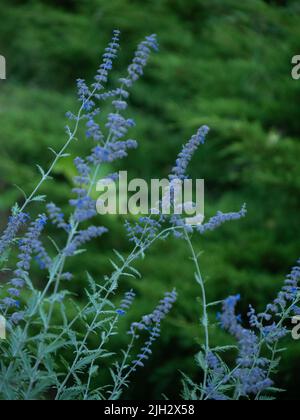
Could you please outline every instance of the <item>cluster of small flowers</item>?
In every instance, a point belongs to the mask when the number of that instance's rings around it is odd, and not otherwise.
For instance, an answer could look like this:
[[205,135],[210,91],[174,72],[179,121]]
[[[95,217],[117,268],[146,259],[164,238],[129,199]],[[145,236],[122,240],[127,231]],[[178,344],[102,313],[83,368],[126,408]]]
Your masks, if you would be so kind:
[[145,39],[138,47],[134,57],[133,62],[128,69],[128,77],[120,80],[122,84],[127,87],[131,87],[135,81],[137,81],[143,74],[144,68],[147,64],[151,51],[158,51],[158,46],[157,37],[154,33]]
[[[248,314],[250,326],[258,329],[262,332],[265,342],[271,345],[277,342],[289,333],[288,329],[280,322],[276,322],[274,318],[281,319],[286,319],[290,316],[295,315],[299,315],[300,311],[299,304],[300,299],[299,297],[300,265],[300,260],[298,260],[298,265],[292,268],[291,273],[287,275],[282,288],[275,300],[270,304],[268,304],[265,311],[257,315],[256,312],[251,305]],[[270,324],[265,325],[266,322]]]
[[46,205],[46,208],[50,219],[53,224],[59,228],[64,230],[67,232],[71,231],[70,230],[70,226],[69,224],[65,222],[65,218],[64,214],[60,208],[58,207],[53,203],[50,203]]
[[68,257],[71,257],[75,255],[77,250],[79,249],[79,247],[89,242],[93,239],[101,237],[104,234],[108,232],[108,228],[102,227],[90,226],[85,230],[79,231],[71,242],[72,243],[68,244],[64,251],[64,255]]
[[156,238],[160,231],[161,231],[163,222],[165,221],[165,217],[161,214],[158,220],[150,216],[140,217],[138,222],[133,225],[126,221],[125,222],[125,226],[129,240],[129,241],[142,248],[145,249],[150,245],[154,238]]
[[9,221],[8,219],[8,224],[0,239],[0,255],[2,255],[7,249],[11,244],[12,242],[16,237],[22,225],[23,225],[29,220],[29,216],[26,213],[20,212],[15,215],[10,216]]
[[133,290],[128,291],[130,292],[126,292],[124,297],[121,302],[119,307],[116,311],[117,314],[123,317],[132,305],[136,295]]
[[122,159],[128,156],[127,150],[133,149],[137,149],[138,143],[134,140],[130,139],[122,142],[109,143],[104,147],[99,146],[99,145],[92,149],[91,155],[87,159],[88,162],[96,166],[102,163],[111,163],[118,159]]
[[[39,238],[46,224],[47,220],[46,215],[40,215],[35,221],[31,223],[27,231],[22,240],[19,241],[19,248],[20,252],[18,258],[17,268],[14,272],[14,276],[10,283],[10,288],[8,289],[9,297],[5,297],[1,302],[1,311],[6,312],[12,308],[17,308],[20,306],[19,301],[15,298],[19,298],[21,290],[24,286],[29,273],[32,257],[35,252],[38,255],[44,255],[44,249],[39,241]],[[11,322],[18,322],[21,316],[21,313],[14,313],[11,318]]]
[[206,136],[209,132],[209,127],[203,125],[198,131],[183,148],[182,152],[179,155],[176,161],[176,165],[173,168],[172,173],[170,176],[170,180],[179,179],[183,180],[187,178],[187,174],[186,174],[188,166],[192,159],[194,154],[197,150],[200,145],[205,143]]
[[203,234],[209,231],[211,231],[215,230],[221,226],[225,223],[229,221],[238,220],[246,216],[247,213],[246,204],[244,204],[239,212],[234,212],[224,213],[220,211],[206,223],[202,225],[198,225],[196,226],[196,230],[201,234]]
[[[238,392],[241,397],[246,396],[255,395],[271,387],[273,383],[269,376],[270,361],[260,356],[260,344],[259,339],[255,332],[249,329],[244,328],[241,324],[241,317],[236,315],[236,307],[240,299],[240,295],[235,296],[231,296],[224,301],[222,314],[220,315],[220,319],[222,327],[235,337],[238,343],[239,352],[236,364],[239,368],[234,371],[233,378],[237,380]],[[252,323],[253,321],[253,315],[251,310]]]
[[142,321],[132,323],[131,328],[128,334],[135,335],[136,331],[140,331],[145,330],[150,332],[149,336],[141,350],[141,353],[137,355],[137,359],[132,362],[134,371],[138,367],[144,367],[144,361],[148,359],[150,354],[152,353],[151,348],[153,344],[160,336],[161,327],[161,323],[170,311],[177,299],[177,293],[174,289],[172,292],[167,292],[164,297],[159,303],[158,305],[151,314],[143,316]]
[[96,209],[95,202],[90,196],[89,191],[90,181],[91,183],[90,177],[91,169],[87,163],[81,158],[77,157],[74,161],[74,163],[78,173],[78,176],[75,176],[74,181],[77,187],[73,189],[73,193],[77,195],[76,199],[70,199],[70,205],[74,207],[74,218],[75,222],[79,223],[83,222],[92,218],[97,215]]
[[120,46],[119,44],[120,34],[120,30],[114,30],[112,39],[108,46],[107,46],[103,55],[103,59],[102,63],[99,68],[95,77],[95,82],[94,86],[98,91],[103,88],[103,84],[107,83],[109,71],[112,70],[113,60],[117,58],[117,54]]
[[296,266],[292,268],[291,272],[287,276],[285,280],[282,288],[274,302],[268,305],[265,312],[261,314],[259,314],[259,318],[269,320],[271,315],[281,316],[283,312],[289,311],[295,315],[300,315],[300,309],[298,305],[300,288],[299,286],[300,280],[300,260],[298,260]]
[[36,239],[33,243],[32,248],[33,246],[33,252],[35,255],[35,259],[37,262],[41,270],[45,270],[45,269],[49,270],[52,264],[52,260],[41,241],[42,240]]
[[150,326],[154,324],[159,323],[164,319],[171,309],[173,305],[177,299],[177,293],[175,289],[171,292],[167,292],[164,297],[159,303],[159,304],[154,310],[151,314],[143,316],[142,321],[132,323],[130,333],[133,334],[135,330],[148,330]]
[[[87,120],[86,126],[87,128],[86,135],[88,138],[92,138],[97,142],[102,141],[104,137],[99,125],[95,120],[95,117],[99,114],[100,110],[96,106],[95,99],[100,99],[102,90],[107,82],[109,73],[113,67],[113,60],[117,57],[117,53],[119,49],[120,30],[115,30],[111,41],[105,51],[102,62],[95,77],[95,82],[90,89],[82,78],[77,80],[78,96],[82,104],[82,108],[86,112],[79,118]],[[72,114],[68,112],[68,116],[72,119]]]

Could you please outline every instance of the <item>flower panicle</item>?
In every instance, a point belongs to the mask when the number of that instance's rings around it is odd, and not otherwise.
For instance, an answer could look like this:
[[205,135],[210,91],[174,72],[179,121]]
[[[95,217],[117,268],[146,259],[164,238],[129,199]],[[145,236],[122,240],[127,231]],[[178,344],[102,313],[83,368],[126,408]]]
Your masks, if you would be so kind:
[[1,301],[1,309],[6,312],[12,308],[19,308],[20,304],[18,299],[29,275],[29,271],[31,266],[31,262],[34,252],[41,251],[41,246],[39,240],[39,238],[47,222],[47,217],[42,213],[37,219],[30,224],[26,233],[23,238],[19,242],[19,251],[17,267],[13,274],[13,278],[10,282],[10,286],[8,290],[9,296],[5,298]]
[[29,215],[23,212],[20,212],[16,214],[9,217],[8,223],[6,228],[3,233],[0,239],[0,255],[4,253],[11,244],[16,237],[21,227],[30,219]]
[[117,314],[121,316],[124,316],[130,308],[131,307],[136,296],[136,295],[133,290],[129,290],[131,291],[126,292],[124,297],[121,302],[119,307],[116,311]]

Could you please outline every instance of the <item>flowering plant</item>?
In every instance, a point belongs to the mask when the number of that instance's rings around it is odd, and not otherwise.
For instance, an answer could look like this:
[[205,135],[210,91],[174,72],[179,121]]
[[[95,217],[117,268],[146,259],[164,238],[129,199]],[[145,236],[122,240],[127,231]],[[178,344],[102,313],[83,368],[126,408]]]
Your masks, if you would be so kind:
[[[7,321],[7,340],[0,340],[1,363],[0,368],[0,397],[7,400],[52,398],[56,400],[77,399],[119,399],[135,371],[143,366],[152,353],[153,343],[159,338],[163,321],[177,300],[177,290],[167,291],[151,313],[132,323],[128,329],[129,345],[119,354],[112,353],[109,346],[111,338],[117,334],[119,323],[134,303],[135,292],[129,289],[116,305],[115,296],[121,279],[128,276],[139,277],[140,273],[134,268],[134,261],[144,257],[151,246],[158,240],[165,240],[171,235],[187,243],[195,268],[195,279],[201,290],[202,302],[202,326],[205,332],[205,344],[196,359],[203,371],[201,385],[184,376],[184,399],[217,399],[264,398],[266,392],[274,391],[271,375],[277,366],[278,342],[288,331],[284,323],[292,312],[298,312],[298,283],[300,276],[299,266],[293,269],[277,299],[263,313],[257,315],[253,308],[249,309],[249,329],[244,328],[235,311],[239,296],[231,297],[221,302],[223,310],[219,317],[220,325],[237,339],[238,358],[234,368],[230,369],[220,357],[220,352],[228,348],[213,349],[210,345],[210,325],[208,309],[216,304],[207,303],[205,284],[201,275],[199,259],[193,245],[192,238],[194,234],[203,235],[229,221],[240,219],[246,215],[245,204],[239,212],[225,213],[219,212],[204,224],[187,225],[181,216],[159,214],[143,217],[135,224],[124,223],[133,249],[126,258],[116,250],[112,273],[99,280],[87,273],[86,304],[81,307],[76,306],[76,316],[68,319],[65,299],[71,298],[66,285],[77,275],[66,271],[66,262],[83,252],[82,247],[88,242],[107,234],[107,228],[88,224],[97,214],[93,192],[103,164],[127,157],[129,150],[137,147],[137,141],[127,136],[135,121],[124,116],[131,87],[142,75],[151,53],[158,50],[156,35],[151,35],[139,44],[125,77],[119,79],[119,86],[114,89],[106,89],[108,77],[118,53],[120,32],[114,31],[112,39],[104,53],[102,62],[91,86],[81,79],[77,83],[80,106],[78,113],[67,112],[71,125],[66,127],[67,139],[59,153],[53,150],[54,160],[47,171],[40,167],[41,178],[32,192],[27,196],[22,206],[16,205],[0,240],[0,264],[3,271],[10,271],[8,283],[1,289],[0,313]],[[45,204],[45,211],[34,219],[29,214],[29,207],[36,202],[44,203],[48,198],[39,194],[42,186],[49,178],[58,161],[65,158],[82,125],[86,125],[86,136],[92,143],[90,153],[84,157],[78,157],[73,161],[77,172],[70,202],[71,213],[67,215],[53,202]],[[169,176],[170,180],[187,178],[188,165],[199,146],[204,143],[209,131],[208,127],[202,126],[182,149]],[[51,238],[52,247],[46,248],[43,236],[50,223],[65,235],[62,244]],[[31,271],[34,258],[45,278],[41,288],[32,280]],[[111,101],[112,110],[106,117],[106,123],[100,125],[101,111],[97,103]],[[99,369],[107,365],[109,360],[110,383],[99,385]],[[14,248],[18,249],[18,261],[14,269],[10,269],[10,255]],[[271,351],[271,358],[261,355],[264,347]],[[72,356],[71,361],[64,357],[65,348]],[[91,337],[97,337],[97,344],[91,343]],[[109,174],[108,178],[116,179],[116,174]],[[84,327],[84,335],[79,333]]]

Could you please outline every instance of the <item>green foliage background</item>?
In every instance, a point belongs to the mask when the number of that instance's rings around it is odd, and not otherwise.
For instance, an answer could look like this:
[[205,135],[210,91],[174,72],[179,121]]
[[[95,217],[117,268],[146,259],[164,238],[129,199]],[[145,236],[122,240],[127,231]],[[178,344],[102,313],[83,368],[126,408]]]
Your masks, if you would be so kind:
[[[38,176],[35,164],[48,165],[52,156],[46,147],[60,148],[64,141],[65,111],[76,109],[74,82],[77,77],[91,78],[98,64],[101,51],[109,39],[112,29],[120,28],[122,32],[122,53],[117,65],[117,76],[129,62],[136,43],[148,33],[158,33],[162,51],[152,59],[144,79],[135,86],[131,101],[131,112],[138,122],[133,136],[140,140],[140,146],[121,167],[129,167],[132,176],[138,175],[146,178],[166,176],[182,143],[204,122],[212,127],[208,142],[197,155],[192,165],[191,174],[206,179],[206,214],[211,216],[218,208],[226,211],[237,210],[244,201],[248,202],[249,214],[245,221],[237,222],[198,240],[202,256],[202,266],[210,300],[219,300],[232,293],[242,293],[241,312],[245,313],[249,303],[262,309],[280,287],[285,274],[299,257],[300,121],[299,99],[300,83],[291,79],[291,57],[300,53],[300,5],[298,1],[226,0],[27,0],[2,0],[0,10],[0,53],[6,57],[8,79],[0,85],[1,144],[0,165],[0,200],[1,226],[5,224],[11,204],[23,198],[13,184],[20,185],[26,192],[31,190]],[[163,328],[163,335],[152,360],[144,371],[138,373],[126,398],[160,398],[163,392],[170,398],[178,396],[180,386],[180,369],[196,379],[199,374],[194,364],[193,357],[202,341],[198,293],[187,251],[178,241],[158,244],[146,259],[138,265],[144,280],[123,283],[122,291],[132,286],[139,292],[138,301],[130,317],[135,320],[153,307],[164,292],[175,286],[179,293],[179,302]],[[87,253],[71,263],[70,270],[78,274],[71,288],[82,302],[85,273],[88,269],[100,282],[104,274],[111,270],[108,261],[111,247],[126,253],[129,248],[122,227],[123,218],[111,217],[103,221],[99,216],[99,224],[107,224],[111,230],[109,237],[90,245]],[[277,385],[289,390],[282,398],[299,398],[300,343],[289,339]],[[67,207],[73,172],[71,161],[66,160],[56,168],[54,180],[44,188],[45,192],[62,207]],[[212,338],[213,343],[219,344],[229,340],[215,325]],[[82,139],[72,151],[73,155],[88,149],[87,143]],[[123,333],[113,345],[117,352],[124,343],[126,337]]]

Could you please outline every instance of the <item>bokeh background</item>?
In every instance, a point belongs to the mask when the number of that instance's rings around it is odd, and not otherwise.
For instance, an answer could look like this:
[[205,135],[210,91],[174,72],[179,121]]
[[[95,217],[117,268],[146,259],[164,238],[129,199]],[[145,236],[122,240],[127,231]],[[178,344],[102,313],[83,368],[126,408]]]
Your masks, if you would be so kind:
[[[285,275],[298,258],[300,251],[299,197],[300,183],[300,109],[299,104],[300,82],[291,79],[291,57],[300,53],[300,4],[298,0],[208,0],[0,0],[0,53],[6,57],[8,79],[0,84],[0,198],[1,228],[5,224],[11,205],[23,198],[14,183],[29,192],[39,176],[34,164],[46,167],[52,158],[46,147],[60,148],[65,139],[65,111],[77,109],[74,82],[77,77],[92,78],[104,47],[109,40],[112,29],[119,28],[122,32],[122,48],[114,77],[115,81],[130,60],[137,42],[150,33],[158,33],[161,47],[160,53],[153,57],[144,77],[135,87],[130,100],[132,114],[138,124],[131,136],[140,140],[140,146],[120,168],[129,170],[131,175],[147,178],[166,177],[181,146],[202,123],[211,126],[209,140],[194,159],[191,169],[192,176],[206,179],[206,215],[213,215],[218,208],[224,211],[238,210],[243,202],[248,202],[249,215],[245,220],[234,223],[196,240],[198,249],[202,251],[201,264],[210,299],[214,301],[239,292],[242,296],[241,313],[246,313],[248,303],[262,309],[279,289]],[[144,370],[138,373],[125,397],[139,399],[161,398],[162,392],[170,398],[179,396],[182,370],[196,380],[199,374],[193,359],[203,340],[200,325],[199,291],[193,279],[193,269],[184,245],[176,240],[156,245],[145,260],[136,265],[144,277],[138,281],[123,280],[121,291],[134,287],[138,293],[137,303],[112,346],[114,351],[120,351],[127,339],[125,332],[129,321],[139,319],[142,313],[149,313],[164,292],[176,286],[180,300],[164,325],[162,337],[152,359]],[[89,271],[100,281],[111,270],[109,259],[112,247],[126,253],[129,249],[121,217],[109,217],[104,220],[98,222],[110,227],[110,235],[89,245],[87,253],[72,261],[68,269],[78,274],[70,287],[81,303],[84,299],[85,271]],[[43,191],[66,210],[73,177],[72,158],[88,149],[87,143],[82,138],[72,150],[72,156],[56,167],[53,181],[47,183]],[[276,383],[289,391],[280,398],[299,398],[300,374],[300,343],[289,338]],[[230,339],[215,324],[212,328],[212,342],[217,345],[227,343]],[[42,276],[36,273],[36,281],[43,282]],[[217,322],[212,312],[211,323]],[[228,361],[235,356],[229,353]]]

